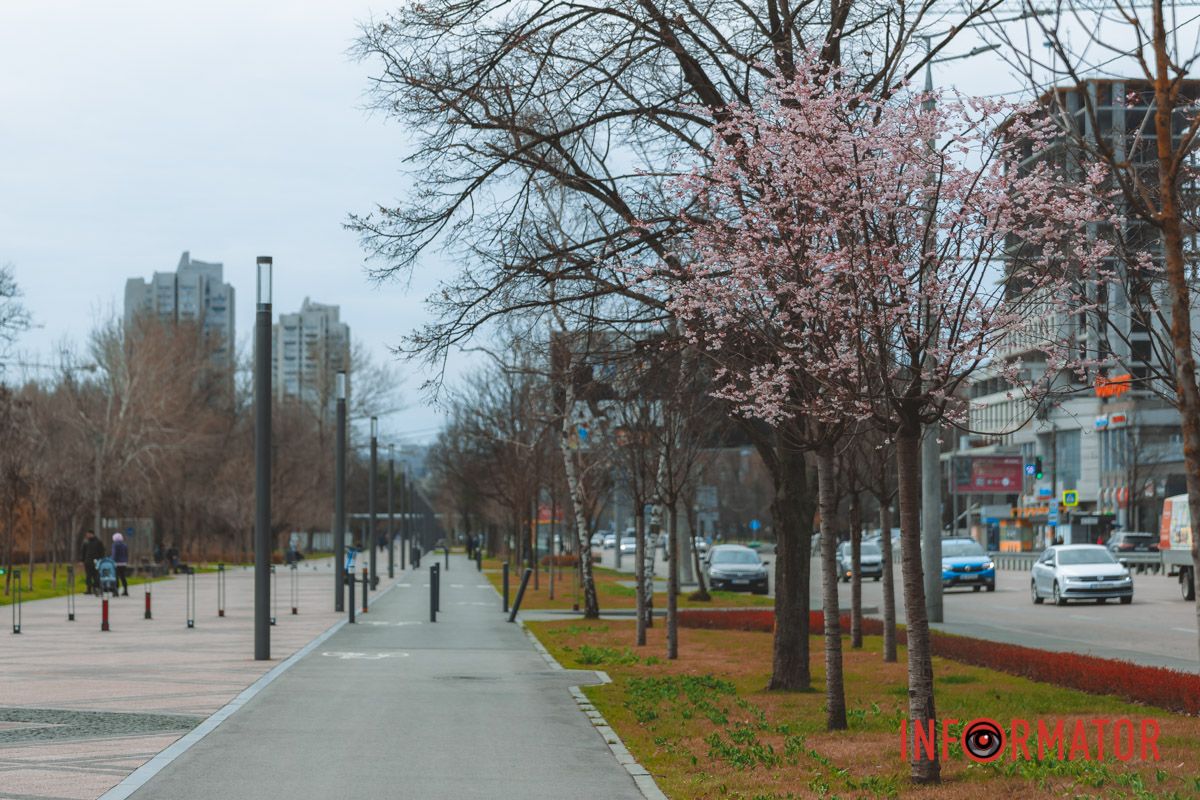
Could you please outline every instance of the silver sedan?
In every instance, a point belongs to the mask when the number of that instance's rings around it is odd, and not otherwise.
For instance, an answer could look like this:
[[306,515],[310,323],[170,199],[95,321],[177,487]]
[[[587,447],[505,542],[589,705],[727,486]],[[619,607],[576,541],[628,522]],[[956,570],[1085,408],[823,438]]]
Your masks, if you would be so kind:
[[1031,594],[1034,604],[1041,604],[1048,596],[1058,605],[1065,605],[1068,600],[1090,600],[1101,603],[1110,598],[1119,598],[1122,604],[1130,604],[1133,598],[1133,580],[1128,569],[1113,558],[1106,548],[1096,545],[1056,545],[1047,549],[1032,568]]

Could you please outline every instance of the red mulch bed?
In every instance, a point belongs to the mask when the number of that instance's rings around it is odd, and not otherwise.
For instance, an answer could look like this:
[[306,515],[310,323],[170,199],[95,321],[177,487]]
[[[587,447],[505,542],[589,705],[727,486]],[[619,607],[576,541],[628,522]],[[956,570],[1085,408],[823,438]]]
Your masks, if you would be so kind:
[[[1193,715],[1200,714],[1200,675],[1165,668],[1140,665],[1124,661],[1068,652],[1058,652],[935,632],[931,636],[934,655],[1089,693],[1115,695],[1124,699]],[[769,609],[683,610],[678,611],[680,627],[769,632],[774,630],[774,611]],[[877,635],[882,633],[882,621],[872,618],[863,618],[863,633]],[[824,628],[822,611],[810,611],[810,632],[820,634]],[[840,619],[843,631],[849,631],[849,615]],[[898,631],[898,640],[904,642],[903,628]]]

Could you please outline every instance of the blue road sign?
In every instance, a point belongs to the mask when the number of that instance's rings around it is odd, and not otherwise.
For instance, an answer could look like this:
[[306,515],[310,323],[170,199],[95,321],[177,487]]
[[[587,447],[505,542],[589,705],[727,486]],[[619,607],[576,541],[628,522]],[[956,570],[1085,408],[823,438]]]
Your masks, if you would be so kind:
[[757,519],[752,519],[749,523],[749,529],[754,532],[757,532],[761,527],[761,522]]
[[1036,473],[1036,464],[1024,464],[1024,473],[1028,476],[1034,476]]

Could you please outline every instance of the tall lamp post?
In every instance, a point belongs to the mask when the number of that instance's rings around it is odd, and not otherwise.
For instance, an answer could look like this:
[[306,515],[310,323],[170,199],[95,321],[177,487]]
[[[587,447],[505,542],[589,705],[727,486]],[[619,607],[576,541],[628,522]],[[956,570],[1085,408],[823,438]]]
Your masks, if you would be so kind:
[[345,579],[345,532],[346,528],[345,511],[346,433],[346,402],[347,392],[345,371],[338,371],[336,378],[336,431],[335,454],[335,510],[334,533],[335,589],[335,611],[344,612]]
[[400,491],[401,537],[400,541],[401,567],[402,572],[406,569],[408,541],[407,502],[407,480],[406,471],[402,470],[401,477]]
[[388,479],[387,502],[388,528],[388,553],[389,557],[388,570],[389,579],[394,578],[395,562],[394,555],[394,540],[395,536],[394,519],[394,484],[395,480],[394,465],[394,445],[388,444]]
[[370,570],[370,583],[373,590],[378,584],[377,567],[376,526],[376,488],[378,419],[373,416],[370,421],[370,470],[368,478],[368,531],[364,545],[370,548],[369,566]]
[[271,524],[270,494],[271,482],[271,426],[272,276],[273,258],[261,255],[257,260],[257,302],[255,336],[254,377],[256,490],[255,539],[255,610],[255,660],[266,660],[270,659],[270,592]]

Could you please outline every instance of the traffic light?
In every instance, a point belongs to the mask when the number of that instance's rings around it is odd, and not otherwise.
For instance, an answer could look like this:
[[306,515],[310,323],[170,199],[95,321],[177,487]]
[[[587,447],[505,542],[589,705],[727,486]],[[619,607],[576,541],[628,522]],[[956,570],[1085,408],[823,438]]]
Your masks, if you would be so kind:
[[1035,464],[1034,475],[1035,479],[1040,480],[1044,478],[1043,463],[1043,458],[1039,456],[1035,458]]

